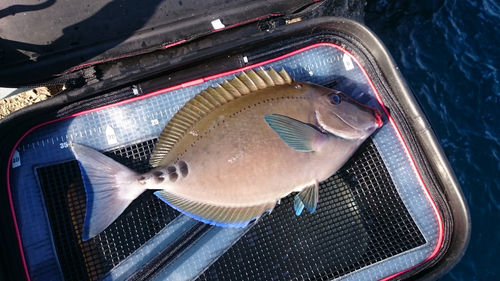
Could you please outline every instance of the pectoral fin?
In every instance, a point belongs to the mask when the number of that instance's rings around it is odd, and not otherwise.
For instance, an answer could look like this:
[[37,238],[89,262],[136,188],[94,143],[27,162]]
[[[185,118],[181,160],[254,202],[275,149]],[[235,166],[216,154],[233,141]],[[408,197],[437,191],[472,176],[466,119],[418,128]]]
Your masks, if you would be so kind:
[[306,187],[301,190],[294,198],[294,206],[296,213],[298,217],[302,212],[305,206],[311,213],[314,213],[316,209],[318,200],[319,187],[317,182],[312,185]]
[[311,152],[317,150],[317,147],[321,140],[327,137],[322,133],[310,125],[286,116],[273,114],[264,116],[265,120],[268,124],[280,137],[288,146],[297,151],[306,152]]

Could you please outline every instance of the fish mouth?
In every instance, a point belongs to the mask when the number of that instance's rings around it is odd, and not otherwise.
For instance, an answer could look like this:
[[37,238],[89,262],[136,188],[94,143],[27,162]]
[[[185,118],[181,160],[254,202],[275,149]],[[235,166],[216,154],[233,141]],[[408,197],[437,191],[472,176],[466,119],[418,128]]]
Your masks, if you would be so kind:
[[379,113],[375,112],[374,116],[375,118],[373,127],[369,127],[365,129],[358,129],[345,120],[340,116],[334,112],[333,112],[338,119],[353,131],[350,133],[345,133],[345,130],[340,130],[330,127],[324,123],[321,114],[315,109],[315,115],[317,123],[320,129],[324,132],[330,133],[345,139],[359,139],[365,136],[367,132],[373,132],[373,130],[378,128],[382,126],[382,121]]

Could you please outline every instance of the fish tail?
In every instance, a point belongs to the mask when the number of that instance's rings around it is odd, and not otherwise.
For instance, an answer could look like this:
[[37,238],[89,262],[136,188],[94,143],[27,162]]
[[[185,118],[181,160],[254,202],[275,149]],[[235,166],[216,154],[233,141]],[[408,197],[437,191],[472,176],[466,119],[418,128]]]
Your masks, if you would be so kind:
[[140,175],[127,167],[121,164],[91,148],[78,144],[72,143],[71,148],[74,153],[82,171],[86,193],[86,213],[84,221],[82,236],[82,240],[86,241],[97,235],[108,227],[113,221],[117,219],[130,203],[146,190],[145,186],[139,182]]

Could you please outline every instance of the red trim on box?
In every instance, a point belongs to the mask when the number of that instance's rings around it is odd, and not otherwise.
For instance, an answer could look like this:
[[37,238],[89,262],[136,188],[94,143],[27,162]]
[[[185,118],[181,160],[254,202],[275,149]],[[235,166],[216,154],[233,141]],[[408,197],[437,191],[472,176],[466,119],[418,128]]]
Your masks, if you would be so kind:
[[[417,177],[417,179],[422,187],[424,187],[425,194],[429,201],[436,215],[438,223],[438,239],[436,247],[427,259],[411,268],[402,271],[389,276],[380,280],[386,281],[396,277],[417,267],[431,259],[438,253],[441,247],[443,239],[443,222],[436,205],[423,181],[421,176],[416,166],[414,159],[412,158],[408,148],[402,137],[401,133],[395,123],[392,117],[385,106],[383,106],[384,111],[388,117],[390,123],[395,130],[397,134],[399,140],[403,145],[404,150],[410,162],[412,168]],[[356,58],[349,52],[345,51],[356,63],[363,73],[367,79],[372,89],[375,93],[377,99],[382,106],[383,104],[378,92],[374,86],[371,80],[364,69]]]
[[23,135],[16,143],[13,150],[11,152],[9,159],[9,163],[7,167],[7,177],[6,175],[7,183],[7,189],[8,193],[11,212],[14,223],[15,228],[18,241],[18,245],[19,247],[23,265],[27,280],[29,281],[31,280],[29,274],[26,262],[24,253],[23,248],[16,216],[11,192],[10,183],[10,169],[13,155],[20,142],[30,133],[34,130],[45,125],[56,122],[60,121],[67,118],[63,118],[50,121],[37,125],[26,132]]
[[16,144],[16,145],[12,151],[9,158],[9,163],[7,167],[7,174],[6,178],[7,182],[7,191],[8,193],[11,212],[17,237],[18,246],[20,250],[20,253],[23,265],[27,280],[30,281],[29,273],[27,267],[21,240],[20,235],[19,228],[17,223],[17,219],[15,213],[10,186],[10,167],[12,164],[12,158],[15,151],[20,141],[21,140],[27,135],[25,134]]
[[[10,155],[10,162],[16,149],[22,140],[30,133],[34,130],[45,125],[92,112],[124,104],[167,92],[200,84],[210,80],[237,73],[268,64],[294,55],[321,46],[326,46],[335,48],[347,54],[360,68],[367,79],[379,103],[383,106],[383,102],[368,75],[358,60],[350,53],[346,50],[338,46],[331,43],[318,43],[289,53],[285,55],[249,66],[194,80],[171,87],[159,90],[134,98],[97,108],[76,113],[68,116],[43,123],[36,126],[27,131],[17,142]],[[394,121],[385,107],[382,107],[389,119],[391,125],[395,130],[400,141],[403,145],[406,154],[413,170],[416,175],[419,182],[424,188],[425,194],[430,202],[438,220],[439,230],[438,242],[435,249],[427,259],[421,263],[413,267],[381,279],[388,280],[407,272],[419,266],[434,257],[438,252],[441,246],[443,239],[443,224],[442,219],[435,204],[418,171],[415,163]],[[30,280],[29,272],[27,266],[25,258],[21,239],[14,208],[10,185],[10,169],[11,165],[8,165],[7,172],[7,186],[10,206],[18,240],[18,244],[20,251],[27,280]],[[179,44],[184,42],[178,42],[168,46]]]
[[439,230],[438,231],[438,239],[436,247],[433,251],[428,258],[421,263],[402,271],[381,279],[381,281],[386,281],[396,277],[404,273],[416,268],[436,256],[440,249],[443,241],[443,222],[441,217],[439,214],[437,207],[423,181],[420,174],[417,169],[414,161],[410,154],[409,150],[403,140],[402,136],[400,132],[397,128],[393,119],[389,115],[389,120],[391,124],[396,130],[398,138],[403,145],[406,154],[410,161],[412,167],[417,175],[417,178],[422,186],[424,187],[425,194],[427,197],[437,217]]

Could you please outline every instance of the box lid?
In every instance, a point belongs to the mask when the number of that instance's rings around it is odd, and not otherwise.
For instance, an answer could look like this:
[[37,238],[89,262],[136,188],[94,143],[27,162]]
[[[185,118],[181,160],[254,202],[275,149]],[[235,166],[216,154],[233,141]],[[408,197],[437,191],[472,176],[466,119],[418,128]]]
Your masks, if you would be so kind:
[[101,62],[167,48],[214,32],[267,18],[290,15],[303,10],[318,1],[310,0],[297,0],[285,1],[273,0],[262,2],[240,0],[188,1],[153,0],[137,1],[116,0],[78,1],[72,0],[62,1],[48,0],[41,3],[37,0],[23,1],[22,6],[11,0],[4,0],[0,12],[0,86],[13,87],[34,84],[43,84],[55,77],[70,73],[82,67]]

